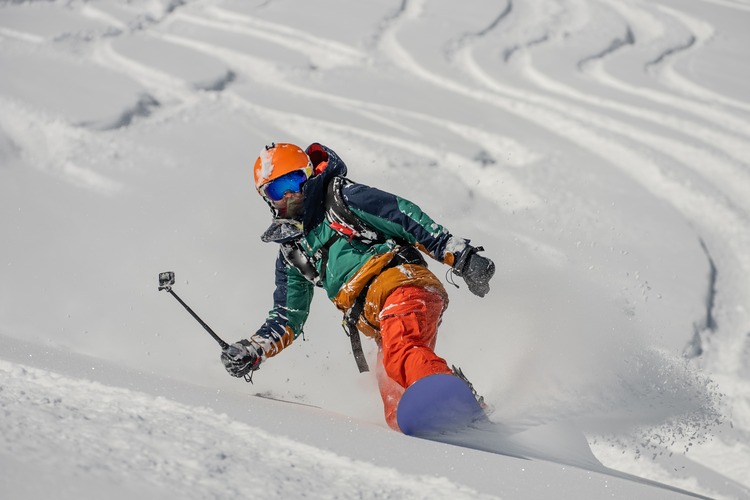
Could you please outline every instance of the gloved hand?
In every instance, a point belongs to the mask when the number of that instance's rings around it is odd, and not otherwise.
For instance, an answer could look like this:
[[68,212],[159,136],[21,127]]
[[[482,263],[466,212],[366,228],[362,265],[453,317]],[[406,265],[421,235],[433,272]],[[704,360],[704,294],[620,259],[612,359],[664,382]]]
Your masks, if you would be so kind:
[[495,265],[491,260],[478,254],[478,252],[485,250],[481,247],[468,247],[462,254],[454,269],[455,274],[463,278],[471,292],[480,297],[484,297],[490,290],[489,282],[495,272]]
[[258,345],[247,339],[244,339],[230,345],[222,351],[221,360],[229,374],[235,377],[243,377],[250,372],[258,369],[262,361],[261,349]]

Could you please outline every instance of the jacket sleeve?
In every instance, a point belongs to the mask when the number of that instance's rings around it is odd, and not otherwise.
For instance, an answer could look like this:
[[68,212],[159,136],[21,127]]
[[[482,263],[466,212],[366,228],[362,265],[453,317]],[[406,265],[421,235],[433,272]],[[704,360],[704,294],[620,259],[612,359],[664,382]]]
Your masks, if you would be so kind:
[[306,279],[302,275],[296,268],[287,265],[280,251],[275,264],[275,283],[276,287],[273,296],[273,307],[270,311],[265,322],[250,339],[262,347],[264,358],[274,356],[293,342],[303,331],[303,326],[307,318],[314,291],[314,285]]
[[355,183],[343,187],[342,194],[349,208],[363,221],[389,238],[399,239],[416,246],[436,260],[451,266],[460,259],[461,253],[469,248],[469,240],[455,237],[445,228],[434,221],[413,202],[378,189]]

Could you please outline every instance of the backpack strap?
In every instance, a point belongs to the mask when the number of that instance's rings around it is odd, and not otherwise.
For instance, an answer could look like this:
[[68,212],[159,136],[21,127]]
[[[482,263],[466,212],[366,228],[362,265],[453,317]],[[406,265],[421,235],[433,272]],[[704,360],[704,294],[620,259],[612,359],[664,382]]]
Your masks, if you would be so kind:
[[322,286],[322,281],[325,277],[319,275],[312,260],[308,256],[306,252],[302,249],[298,238],[294,240],[281,243],[281,252],[287,264],[299,270],[304,277],[318,287]]
[[[345,314],[343,324],[345,331],[351,342],[352,352],[359,371],[361,373],[370,371],[362,347],[360,333],[357,327],[357,319],[362,313],[364,306],[364,301],[360,304],[358,300],[353,308]],[[358,308],[358,312],[354,310]]]
[[353,184],[353,181],[341,176],[337,176],[328,184],[325,201],[326,214],[330,222],[330,227],[340,235],[350,241],[353,239],[368,244],[385,242],[385,237],[379,232],[368,225],[357,216],[352,211],[347,205],[342,193],[342,188],[347,185]]

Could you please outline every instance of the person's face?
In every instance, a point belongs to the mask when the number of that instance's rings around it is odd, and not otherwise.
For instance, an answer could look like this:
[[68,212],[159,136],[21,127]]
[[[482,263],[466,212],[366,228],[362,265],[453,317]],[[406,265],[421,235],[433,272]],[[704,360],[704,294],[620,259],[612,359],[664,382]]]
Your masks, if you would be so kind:
[[285,193],[282,199],[277,201],[271,202],[278,212],[281,218],[297,218],[302,215],[304,203],[304,194],[301,192],[290,192]]
[[278,211],[278,215],[283,218],[297,218],[302,214],[304,202],[303,187],[308,178],[306,172],[302,170],[296,170],[273,180],[261,188],[261,193],[274,207]]

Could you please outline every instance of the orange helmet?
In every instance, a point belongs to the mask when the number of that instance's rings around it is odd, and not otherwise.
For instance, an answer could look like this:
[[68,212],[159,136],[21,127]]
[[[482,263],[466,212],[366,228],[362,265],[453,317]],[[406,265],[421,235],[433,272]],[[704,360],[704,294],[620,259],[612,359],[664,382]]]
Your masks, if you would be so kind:
[[260,193],[262,187],[269,182],[284,175],[297,170],[304,170],[308,178],[313,175],[313,167],[309,157],[301,148],[293,144],[287,143],[273,143],[269,146],[265,146],[261,151],[254,165],[254,179],[256,188]]

